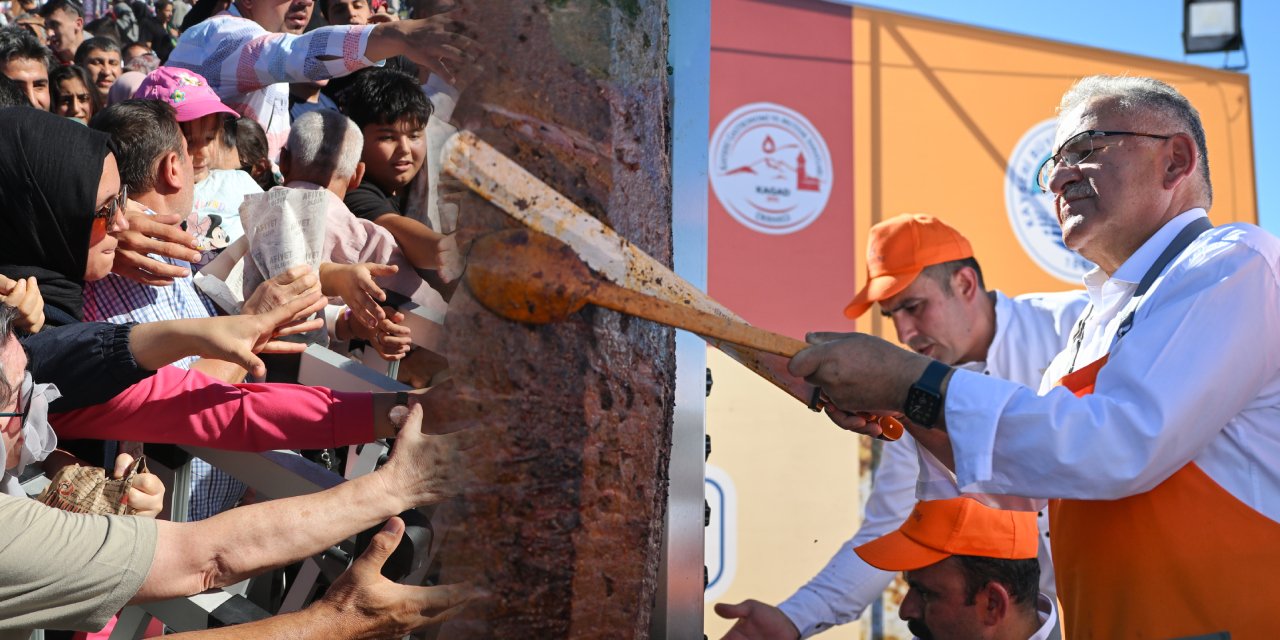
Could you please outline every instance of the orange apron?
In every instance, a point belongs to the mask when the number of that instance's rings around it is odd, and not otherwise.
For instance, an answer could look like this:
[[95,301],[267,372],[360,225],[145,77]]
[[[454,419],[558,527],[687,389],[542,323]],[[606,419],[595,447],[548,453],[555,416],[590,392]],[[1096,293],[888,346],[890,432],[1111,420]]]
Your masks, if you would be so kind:
[[[1051,542],[1064,629],[1070,639],[1174,638],[1227,632],[1233,639],[1280,638],[1280,595],[1276,591],[1280,572],[1280,524],[1267,518],[1222,488],[1192,462],[1187,464],[1151,491],[1117,500],[1054,500],[1050,502]],[[1098,373],[1106,361],[1105,357],[1065,376],[1059,383],[1079,397],[1092,393]],[[1155,276],[1195,236],[1153,266]],[[1140,285],[1138,296],[1147,288]]]

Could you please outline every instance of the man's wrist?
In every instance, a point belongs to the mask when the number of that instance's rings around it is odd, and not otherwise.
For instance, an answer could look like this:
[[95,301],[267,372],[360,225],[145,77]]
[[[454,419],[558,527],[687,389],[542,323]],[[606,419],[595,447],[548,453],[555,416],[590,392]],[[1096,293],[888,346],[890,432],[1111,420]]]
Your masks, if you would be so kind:
[[954,369],[942,362],[932,360],[926,366],[914,383],[909,387],[903,407],[903,413],[912,422],[922,427],[933,428],[940,426],[942,416],[945,406],[945,385]]
[[355,624],[357,618],[344,610],[335,602],[322,598],[306,608],[297,612],[303,619],[290,622],[291,627],[303,632],[302,637],[309,637],[308,632],[323,633],[328,637],[343,638],[361,638],[365,636],[367,630]]
[[387,463],[362,477],[376,481],[376,485],[372,490],[373,494],[382,498],[383,505],[379,511],[379,520],[384,520],[419,506],[411,502],[405,495],[404,484],[394,477],[397,473],[396,468],[392,463]]

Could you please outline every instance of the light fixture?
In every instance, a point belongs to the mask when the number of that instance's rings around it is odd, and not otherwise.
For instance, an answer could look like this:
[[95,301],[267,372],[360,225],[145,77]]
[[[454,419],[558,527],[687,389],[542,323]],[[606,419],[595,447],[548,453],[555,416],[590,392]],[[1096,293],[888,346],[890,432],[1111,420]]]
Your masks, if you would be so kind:
[[1241,0],[1184,0],[1184,51],[1188,54],[1197,53],[1222,52],[1240,50],[1243,46],[1243,35],[1241,29]]

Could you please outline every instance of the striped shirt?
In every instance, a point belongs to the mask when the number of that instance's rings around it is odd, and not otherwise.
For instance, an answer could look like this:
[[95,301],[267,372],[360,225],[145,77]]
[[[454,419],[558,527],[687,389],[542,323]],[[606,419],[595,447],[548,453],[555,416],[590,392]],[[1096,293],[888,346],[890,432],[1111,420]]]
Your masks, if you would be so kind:
[[203,76],[225,104],[262,125],[267,134],[270,159],[278,161],[279,151],[287,139],[290,123],[288,82],[312,82],[342,76],[375,64],[364,55],[373,26],[333,26],[320,28],[302,35],[269,32],[254,21],[242,17],[233,5],[227,10],[183,32],[166,65],[189,69]]
[[[172,285],[164,287],[151,286],[111,273],[104,279],[94,282],[86,282],[84,289],[84,320],[106,322],[114,324],[133,322],[139,323],[190,318],[205,318],[217,315],[211,302],[195,289],[191,275],[175,279]],[[150,258],[190,270],[190,265],[183,261],[161,257],[153,254]],[[187,370],[198,358],[191,356],[173,364]]]
[[[115,324],[195,318],[207,318],[217,315],[213,304],[195,288],[191,276],[175,278],[173,284],[165,287],[149,286],[112,273],[102,280],[84,283],[84,317],[86,321],[97,321]],[[226,473],[216,469],[198,457],[191,460],[190,492],[188,496],[190,521],[205,519],[234,506],[245,492],[245,486]],[[152,254],[150,258],[191,270],[190,265],[184,261],[167,258]],[[172,364],[187,370],[199,357],[190,356]]]

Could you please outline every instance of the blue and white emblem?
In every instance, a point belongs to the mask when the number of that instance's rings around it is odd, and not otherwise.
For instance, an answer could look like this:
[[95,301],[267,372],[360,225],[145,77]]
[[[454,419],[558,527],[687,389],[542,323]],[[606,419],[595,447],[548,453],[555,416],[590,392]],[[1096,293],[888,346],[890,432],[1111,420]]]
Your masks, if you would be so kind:
[[1018,142],[1010,156],[1005,178],[1005,200],[1011,226],[1024,250],[1040,268],[1058,279],[1074,284],[1079,284],[1084,273],[1093,268],[1093,264],[1065,246],[1062,240],[1061,231],[1054,208],[1052,195],[1041,192],[1037,182],[1037,172],[1042,163],[1051,155],[1057,119],[1049,119],[1034,125]]

